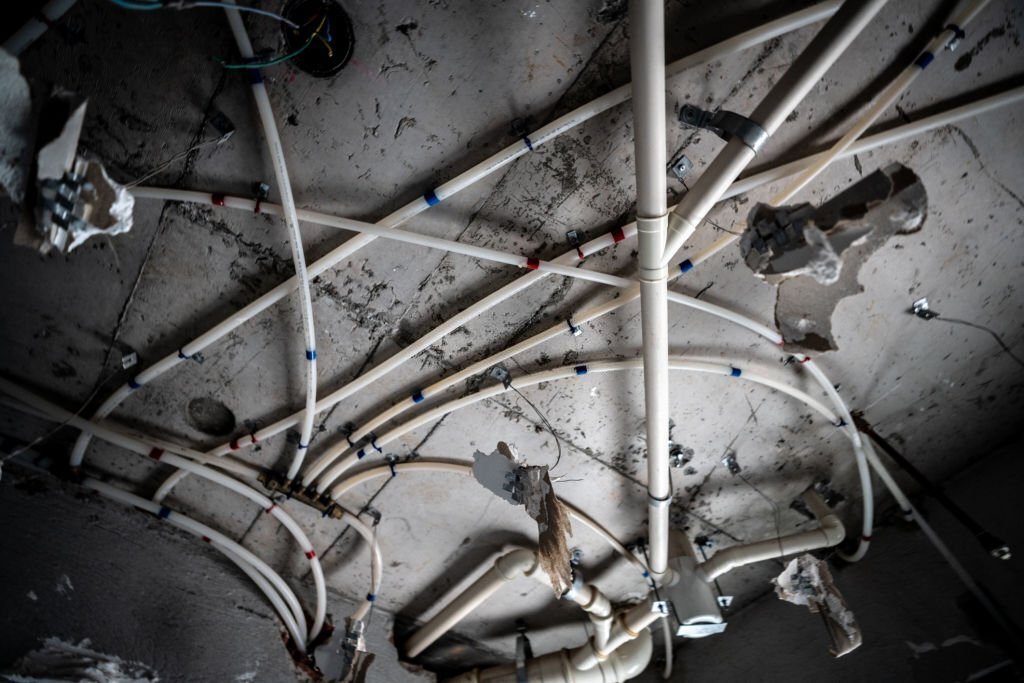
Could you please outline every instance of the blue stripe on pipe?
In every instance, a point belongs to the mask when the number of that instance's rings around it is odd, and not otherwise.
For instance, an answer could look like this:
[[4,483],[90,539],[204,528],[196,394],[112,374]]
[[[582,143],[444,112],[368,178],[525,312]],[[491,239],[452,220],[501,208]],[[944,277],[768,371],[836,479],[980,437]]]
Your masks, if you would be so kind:
[[737,378],[741,376],[742,372],[739,368],[732,367],[731,370],[731,376],[733,377],[737,377]]
[[523,136],[523,140],[525,144],[529,151],[533,152],[534,148],[530,139],[528,136]]
[[127,385],[133,390],[139,389],[142,385],[136,381],[136,377],[128,380]]
[[934,56],[931,52],[925,51],[919,56],[915,62],[915,66],[916,65],[923,70],[934,60]]
[[364,449],[360,449],[357,453],[357,458],[360,459],[364,458],[366,454]]
[[192,359],[191,358],[192,356],[184,353],[183,349],[179,348],[178,353],[178,358],[184,360]]
[[252,69],[247,69],[249,75],[250,81],[252,85],[263,83],[262,71],[258,68],[254,68]]
[[313,350],[307,350],[306,352],[306,356],[307,360],[311,361],[316,360],[317,356],[317,353],[315,349]]
[[308,449],[309,445],[308,443],[306,444],[299,443],[298,445],[298,449],[301,450],[303,450]]
[[369,602],[375,602],[377,596],[376,595],[372,593],[368,593],[366,596],[366,600]]
[[437,196],[433,190],[430,190],[424,194],[424,199],[429,206],[434,206],[442,201]]
[[419,403],[423,401],[424,397],[422,391],[416,391],[411,397],[414,403]]
[[159,509],[158,516],[163,519],[167,519],[171,515],[172,511],[168,508],[163,506]]
[[588,367],[585,365],[578,365],[574,368],[576,375],[584,375],[588,373]]
[[680,263],[679,266],[681,272],[685,273],[692,269],[693,269],[694,265],[691,260],[687,259]]

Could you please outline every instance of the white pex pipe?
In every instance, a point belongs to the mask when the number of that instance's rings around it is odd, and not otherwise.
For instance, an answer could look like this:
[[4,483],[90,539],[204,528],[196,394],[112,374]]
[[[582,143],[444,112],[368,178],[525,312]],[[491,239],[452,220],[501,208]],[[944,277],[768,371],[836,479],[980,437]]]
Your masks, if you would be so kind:
[[[752,113],[749,118],[769,136],[773,134],[883,6],[887,0],[851,0],[843,5],[824,26]],[[669,220],[669,235],[661,264],[667,265],[726,190],[755,156],[755,151],[740,138],[736,137],[729,141],[672,213]]]
[[667,237],[666,122],[664,55],[664,0],[632,0],[629,4],[630,22],[630,59],[633,84],[634,144],[637,196],[636,205],[643,355],[648,489],[649,562],[651,572],[658,581],[667,571],[668,554],[669,512],[673,494],[670,482],[668,442],[669,415],[667,265],[661,263]]
[[[607,372],[643,369],[643,359],[628,359],[612,361],[595,361],[556,368],[511,379],[509,389],[499,383],[445,403],[423,413],[383,434],[377,441],[379,446],[386,445],[407,433],[439,419],[449,413],[509,391],[513,388],[520,389],[542,383]],[[808,395],[786,384],[729,364],[680,358],[668,358],[668,365],[671,370],[706,373],[736,378],[742,378],[783,392],[813,407],[820,412],[829,412],[822,404]],[[318,488],[324,491],[362,458],[356,453],[342,460],[324,474],[318,482]],[[332,499],[338,496],[339,488],[331,491]]]
[[[449,197],[505,166],[540,144],[629,99],[632,86],[626,85],[563,116],[535,131],[520,143],[515,143],[391,214],[377,223],[384,227],[396,227],[445,198]],[[141,372],[107,398],[92,416],[98,419],[106,417],[133,392],[194,355],[287,296],[298,284],[298,277],[294,276],[269,291],[198,337]],[[829,0],[734,37],[675,62],[667,68],[668,75],[676,75],[695,65],[749,48],[762,42],[826,18],[835,12],[840,3]],[[359,236],[344,243],[310,265],[307,270],[310,279],[321,275],[373,240],[371,236]],[[81,466],[88,444],[88,436],[80,435],[72,450],[69,463],[72,468]]]
[[292,610],[292,618],[282,617],[294,641],[303,644],[307,643],[307,637],[302,610],[294,594],[280,576],[255,555],[223,534],[184,515],[118,488],[91,478],[86,478],[83,482],[83,486],[98,492],[105,497],[120,503],[138,508],[154,515],[209,542],[213,546],[219,550],[226,549],[250,565],[269,581]]
[[57,21],[76,4],[77,0],[51,0],[36,12],[36,16],[30,19],[4,42],[2,48],[11,55],[18,56],[40,37],[41,37],[52,24]]
[[[93,433],[108,441],[128,450],[179,469],[193,473],[220,485],[258,504],[267,514],[272,514],[293,537],[310,563],[316,589],[316,607],[313,626],[310,632],[310,640],[315,639],[323,625],[326,613],[326,588],[322,568],[308,537],[291,516],[265,495],[245,484],[228,476],[172,452],[168,452],[147,442],[92,423],[32,393],[7,379],[0,377],[0,390],[28,406],[43,413],[55,421],[65,423],[81,430],[85,433]],[[301,609],[297,616],[303,620]]]
[[[285,221],[289,231],[289,244],[296,275],[305,344],[305,356],[307,362],[305,408],[302,416],[299,442],[288,470],[288,480],[297,475],[312,437],[317,391],[317,358],[314,317],[310,287],[310,280],[305,258],[300,226],[283,148],[271,103],[259,69],[248,69],[248,73],[267,145],[270,152],[281,199]],[[250,41],[238,9],[225,9],[226,16],[240,53],[244,60],[252,59],[254,55]],[[231,5],[235,0],[227,0]]]
[[946,28],[933,38],[918,58],[890,83],[875,99],[844,135],[829,149],[817,158],[786,186],[772,201],[773,206],[787,202],[803,188],[866,131],[869,126],[902,95],[919,76],[952,40],[960,40],[963,36],[963,30],[987,4],[990,0],[971,0],[962,5],[961,9],[950,16],[946,23]]

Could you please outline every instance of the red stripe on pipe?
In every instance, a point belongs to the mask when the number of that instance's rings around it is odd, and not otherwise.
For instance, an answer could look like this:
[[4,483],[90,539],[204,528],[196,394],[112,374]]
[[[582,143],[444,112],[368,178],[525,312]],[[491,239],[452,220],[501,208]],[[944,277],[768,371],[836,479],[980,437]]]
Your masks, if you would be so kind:
[[316,554],[314,550],[310,550],[305,553],[306,558],[311,560],[315,558]]
[[250,435],[250,436],[252,444],[257,444],[259,441],[255,434],[256,433],[254,433]]
[[536,270],[540,267],[540,260],[535,258],[528,258],[526,264],[527,269]]
[[270,514],[276,506],[277,508],[276,503],[272,503],[269,507],[265,509],[265,514]]
[[625,240],[625,236],[624,232],[621,227],[620,228],[616,228],[611,231],[611,235],[615,244],[621,241]]
[[239,450],[240,448],[237,437],[236,439],[234,439],[230,442],[229,447],[232,450]]
[[212,204],[223,207],[225,204],[225,194],[211,194],[211,200]]
[[865,542],[870,542],[871,540],[871,536],[862,535],[862,540]]
[[149,453],[149,457],[154,460],[159,461],[164,453],[164,449],[153,447]]

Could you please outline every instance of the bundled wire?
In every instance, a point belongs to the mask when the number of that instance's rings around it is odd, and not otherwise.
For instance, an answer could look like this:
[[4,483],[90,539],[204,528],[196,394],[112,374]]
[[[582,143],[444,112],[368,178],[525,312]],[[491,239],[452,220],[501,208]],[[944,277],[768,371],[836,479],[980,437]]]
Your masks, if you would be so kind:
[[[286,62],[298,56],[308,49],[318,38],[323,41],[329,53],[333,53],[330,43],[330,26],[325,13],[315,30],[302,45],[292,52],[263,62],[248,62],[231,64],[220,62],[224,69],[258,69],[276,65]],[[301,27],[296,25],[294,30],[298,31]],[[322,33],[326,33],[328,37],[326,39]]]
[[298,29],[299,25],[281,15],[274,12],[258,8],[239,5],[213,0],[174,0],[170,1],[156,0],[109,0],[114,4],[124,9],[135,10],[183,9],[202,8],[232,8],[242,12],[246,12],[263,16],[274,19],[289,26],[294,29]]

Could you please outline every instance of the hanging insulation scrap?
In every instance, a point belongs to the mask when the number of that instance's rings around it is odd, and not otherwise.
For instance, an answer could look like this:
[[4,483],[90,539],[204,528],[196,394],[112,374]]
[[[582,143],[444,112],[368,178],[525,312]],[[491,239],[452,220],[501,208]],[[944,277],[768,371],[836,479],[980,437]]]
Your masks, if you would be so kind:
[[793,559],[781,574],[773,580],[778,597],[784,601],[807,606],[811,613],[822,614],[831,642],[830,653],[836,658],[853,651],[862,644],[862,635],[853,613],[847,606],[840,592],[834,583],[826,562],[806,553]]
[[479,483],[493,493],[512,505],[524,505],[529,516],[536,521],[538,528],[538,557],[540,566],[548,576],[557,597],[562,595],[572,586],[572,574],[569,560],[571,556],[567,540],[572,534],[568,513],[554,492],[547,466],[531,466],[520,464],[521,460],[514,446],[499,441],[496,450],[489,454],[478,452],[474,455],[473,474]]

